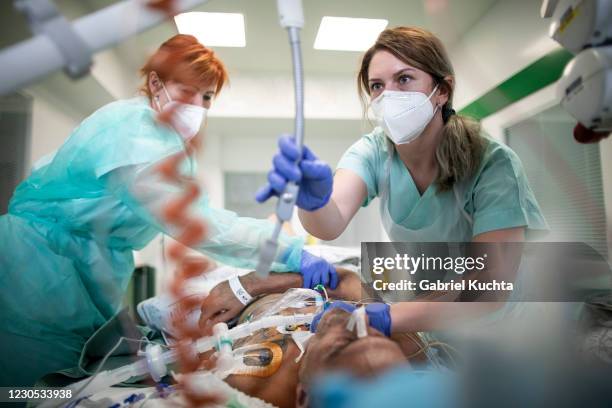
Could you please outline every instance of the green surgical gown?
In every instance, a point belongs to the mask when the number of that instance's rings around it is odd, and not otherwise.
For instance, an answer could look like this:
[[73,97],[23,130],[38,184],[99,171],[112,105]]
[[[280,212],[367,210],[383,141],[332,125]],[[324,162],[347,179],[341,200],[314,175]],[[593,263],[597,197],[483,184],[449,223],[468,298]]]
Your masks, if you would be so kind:
[[[178,189],[154,178],[150,169],[169,156],[184,150],[183,141],[176,132],[155,122],[155,113],[145,97],[111,102],[84,120],[52,157],[38,164],[29,177],[18,186],[10,202],[8,213],[0,218],[0,386],[29,385],[46,373],[76,365],[83,344],[91,334],[118,311],[134,266],[132,251],[142,248],[161,232],[172,234],[155,215],[155,207],[167,202]],[[261,242],[272,234],[273,224],[268,221],[237,217],[232,211],[210,208],[205,194],[192,211],[206,220],[209,228],[207,240],[195,248],[207,255],[236,267],[255,268]],[[282,236],[277,260],[273,265],[273,271],[298,271],[303,243],[301,239]],[[193,171],[193,166],[186,166],[186,171]]]

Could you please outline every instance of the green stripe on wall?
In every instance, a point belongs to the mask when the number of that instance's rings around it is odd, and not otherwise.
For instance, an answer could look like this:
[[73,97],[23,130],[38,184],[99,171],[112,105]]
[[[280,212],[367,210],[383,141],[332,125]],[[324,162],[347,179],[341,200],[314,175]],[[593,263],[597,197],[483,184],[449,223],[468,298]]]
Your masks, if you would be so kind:
[[537,91],[545,87],[559,79],[567,62],[573,58],[573,54],[564,49],[558,49],[542,57],[503,82],[493,89],[469,104],[459,111],[459,113],[480,120]]

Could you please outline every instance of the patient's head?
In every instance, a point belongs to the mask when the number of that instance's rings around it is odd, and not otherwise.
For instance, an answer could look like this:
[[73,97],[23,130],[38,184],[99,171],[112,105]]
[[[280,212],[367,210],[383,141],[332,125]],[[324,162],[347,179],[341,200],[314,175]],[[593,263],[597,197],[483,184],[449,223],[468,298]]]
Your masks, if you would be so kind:
[[307,406],[308,402],[307,390],[313,379],[320,375],[332,372],[344,371],[358,377],[370,377],[375,376],[390,368],[406,362],[406,358],[400,348],[396,343],[373,328],[368,327],[368,336],[359,339],[356,334],[346,329],[350,313],[341,309],[332,309],[323,315],[317,327],[316,335],[309,341],[307,350],[302,360],[299,375],[300,382],[297,395],[297,406]]

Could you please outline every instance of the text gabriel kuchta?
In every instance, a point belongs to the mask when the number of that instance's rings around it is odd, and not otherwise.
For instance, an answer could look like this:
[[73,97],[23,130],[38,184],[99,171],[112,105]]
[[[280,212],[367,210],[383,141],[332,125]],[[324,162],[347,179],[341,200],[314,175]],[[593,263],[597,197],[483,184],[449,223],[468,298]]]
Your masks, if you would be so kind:
[[467,290],[472,291],[513,291],[513,283],[509,282],[492,280],[493,281],[480,281],[473,279],[471,280],[464,280],[456,281],[452,280],[447,282],[423,280],[417,281],[401,280],[397,282],[385,282],[382,280],[373,280],[373,287],[375,290],[392,291],[411,291],[419,289],[433,291],[463,291]]

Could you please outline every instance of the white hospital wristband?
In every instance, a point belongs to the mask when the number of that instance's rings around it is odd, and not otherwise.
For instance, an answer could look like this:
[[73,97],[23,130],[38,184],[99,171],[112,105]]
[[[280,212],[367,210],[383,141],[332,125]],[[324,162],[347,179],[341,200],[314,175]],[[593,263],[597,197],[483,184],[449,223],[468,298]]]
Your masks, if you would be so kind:
[[238,276],[236,276],[228,280],[229,285],[237,299],[244,305],[248,304],[252,301],[253,297],[248,293],[241,283]]

